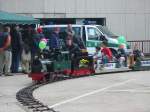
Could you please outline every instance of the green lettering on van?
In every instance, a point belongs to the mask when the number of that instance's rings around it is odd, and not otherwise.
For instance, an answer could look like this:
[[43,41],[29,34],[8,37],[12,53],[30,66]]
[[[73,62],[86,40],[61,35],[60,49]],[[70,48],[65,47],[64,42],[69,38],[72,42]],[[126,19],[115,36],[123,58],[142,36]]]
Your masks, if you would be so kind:
[[86,47],[93,47],[100,46],[101,41],[95,41],[91,40],[93,41],[87,41],[86,43]]

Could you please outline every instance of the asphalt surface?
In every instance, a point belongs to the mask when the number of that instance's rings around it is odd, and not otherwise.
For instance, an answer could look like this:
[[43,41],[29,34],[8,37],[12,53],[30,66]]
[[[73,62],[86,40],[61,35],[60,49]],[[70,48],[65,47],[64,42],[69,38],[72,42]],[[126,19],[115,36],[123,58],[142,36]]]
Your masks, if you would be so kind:
[[141,71],[139,72],[134,72],[120,73],[112,74],[100,75],[85,77],[74,79],[62,81],[51,84],[46,85],[35,90],[34,93],[34,97],[35,97],[45,104],[52,108],[53,108],[57,111],[64,112],[150,112],[150,71]]
[[0,76],[0,112],[25,112],[25,111],[22,107],[22,105],[21,107],[16,99],[16,93],[21,89],[30,85],[31,85],[32,82],[31,79],[29,79],[27,75],[17,74],[13,75],[15,76]]

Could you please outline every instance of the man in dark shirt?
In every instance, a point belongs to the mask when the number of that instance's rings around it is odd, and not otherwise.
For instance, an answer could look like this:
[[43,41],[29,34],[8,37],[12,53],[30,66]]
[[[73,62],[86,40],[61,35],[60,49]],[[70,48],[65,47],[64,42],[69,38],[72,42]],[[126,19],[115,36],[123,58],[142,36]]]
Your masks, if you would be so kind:
[[12,66],[11,67],[12,73],[17,73],[19,68],[19,64],[21,57],[22,48],[22,44],[23,40],[22,42],[22,36],[19,26],[15,26],[11,34],[12,36],[12,40],[11,44],[12,48]]
[[[80,49],[78,45],[73,42],[73,38],[69,37],[71,38],[67,38],[66,42],[67,44],[67,48],[71,56],[72,54],[75,55],[80,52]],[[71,35],[70,34],[70,36],[71,36]]]

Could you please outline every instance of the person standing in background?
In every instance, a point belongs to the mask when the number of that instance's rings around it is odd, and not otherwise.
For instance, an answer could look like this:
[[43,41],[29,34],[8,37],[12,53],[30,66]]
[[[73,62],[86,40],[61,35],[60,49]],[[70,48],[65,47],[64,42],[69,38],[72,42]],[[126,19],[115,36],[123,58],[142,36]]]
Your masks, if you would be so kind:
[[22,72],[26,74],[30,72],[30,68],[31,58],[31,48],[29,44],[29,40],[30,42],[29,37],[26,37],[23,42],[23,47],[21,55],[21,60],[22,68]]
[[20,59],[21,59],[22,45],[22,34],[21,34],[19,26],[15,26],[13,30],[12,31],[11,36],[12,34],[12,39],[11,43],[12,49],[12,66],[11,67],[12,73],[18,73]]
[[[6,26],[5,28],[4,26],[4,32],[1,34],[0,39],[0,75],[4,75],[3,74],[6,76],[12,75],[10,73],[11,59],[11,40],[10,31],[10,27]],[[4,73],[3,71],[4,69]]]
[[31,54],[31,58],[33,58],[36,52],[35,48],[36,50],[36,47],[34,39],[35,31],[33,27],[31,26],[25,26],[25,27],[23,31],[23,46],[25,42],[27,44],[28,44],[29,49],[30,47]]
[[60,40],[59,42],[60,37],[59,32],[60,34],[60,29],[61,28],[58,27],[54,28],[54,30],[51,35],[49,44],[50,48],[50,49],[55,50],[60,48]]
[[68,24],[66,32],[68,36],[69,35],[71,34],[73,38],[75,35],[75,33],[73,29],[71,24]]
[[23,38],[23,48],[21,57],[22,65],[22,72],[26,74],[30,72],[30,66],[33,60],[35,55],[36,55],[38,51],[37,48],[38,50],[37,46],[38,47],[36,43],[36,42],[40,41],[36,38],[39,38],[38,33],[35,29],[34,31],[34,28],[30,26],[28,26],[24,29]]
[[65,31],[65,40],[70,39],[74,41],[75,32],[73,31],[72,26],[71,24],[68,24],[67,29]]

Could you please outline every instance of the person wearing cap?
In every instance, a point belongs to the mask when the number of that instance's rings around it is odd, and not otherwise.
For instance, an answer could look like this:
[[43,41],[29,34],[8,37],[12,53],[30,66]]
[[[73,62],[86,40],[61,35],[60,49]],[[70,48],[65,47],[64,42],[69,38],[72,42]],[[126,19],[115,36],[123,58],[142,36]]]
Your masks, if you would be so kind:
[[38,34],[38,38],[41,39],[46,37],[44,36],[42,28],[38,28],[37,30]]
[[45,36],[44,36],[42,28],[37,28],[37,32],[35,29],[33,36],[33,38],[37,45],[38,45],[39,41],[43,38],[45,38]]
[[32,53],[31,51],[32,60],[33,60],[35,56],[39,54],[40,50],[39,47],[39,43],[42,38],[45,38],[45,34],[44,36],[42,28],[38,27],[40,28],[36,28],[38,29],[33,31],[33,37],[32,35],[33,41],[34,46],[33,44],[32,46],[32,51],[31,49]]

